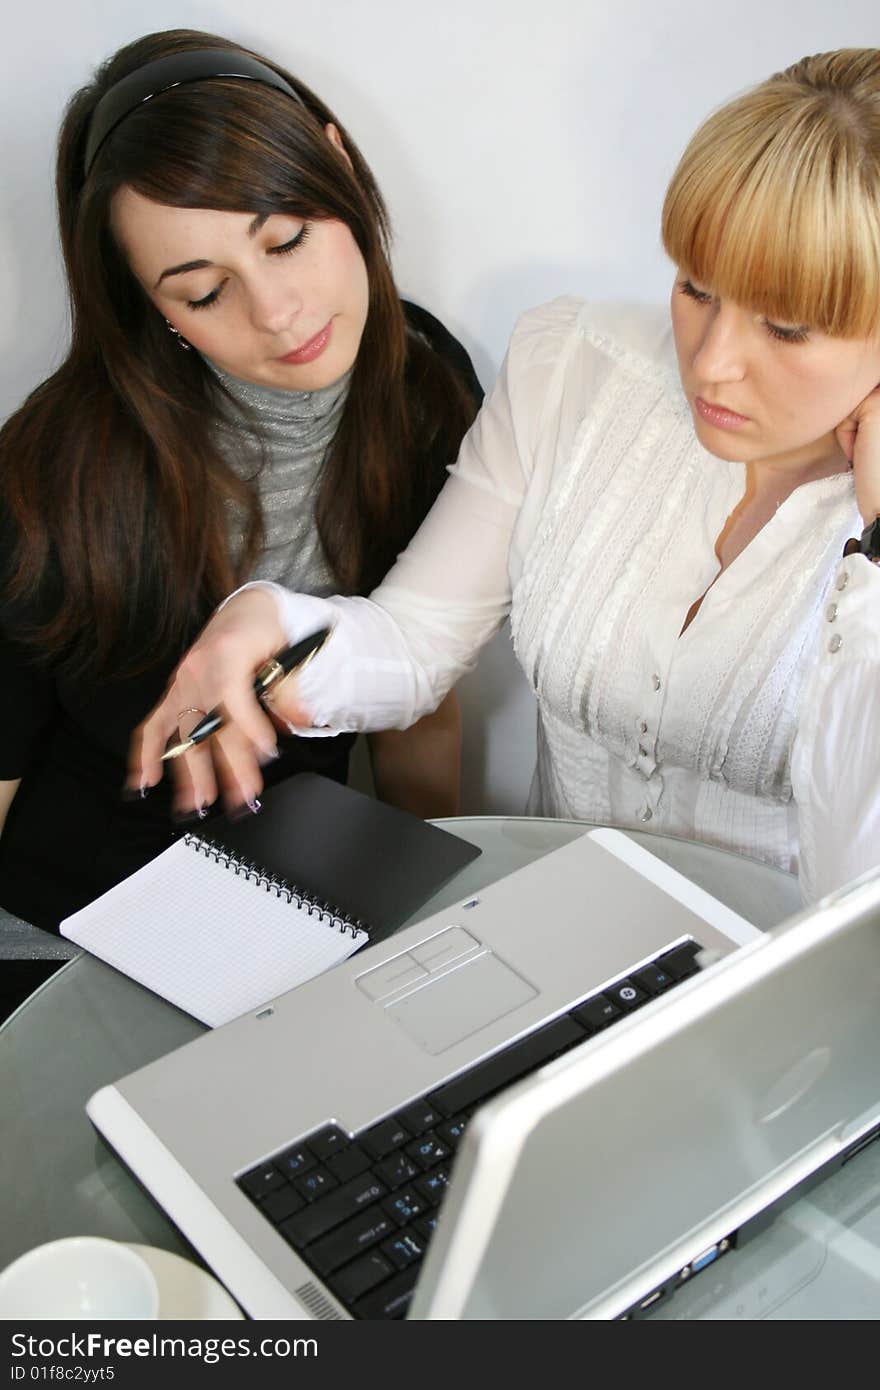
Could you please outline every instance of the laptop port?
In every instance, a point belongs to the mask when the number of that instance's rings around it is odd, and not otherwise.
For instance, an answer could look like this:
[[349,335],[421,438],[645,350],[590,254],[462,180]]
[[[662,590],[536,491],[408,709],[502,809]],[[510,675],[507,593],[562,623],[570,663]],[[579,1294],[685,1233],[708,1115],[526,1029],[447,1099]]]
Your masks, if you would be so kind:
[[680,1272],[679,1279],[684,1281],[697,1274],[715,1261],[731,1247],[731,1238],[724,1238],[706,1249],[696,1256],[688,1265],[684,1266]]
[[720,1252],[719,1247],[716,1243],[694,1259],[691,1266],[693,1275],[697,1273],[716,1260]]
[[841,1166],[843,1166],[862,1152],[873,1143],[880,1139],[880,1126],[878,1126],[869,1131],[846,1152],[843,1158]]
[[661,1288],[655,1290],[639,1303],[639,1310],[646,1310],[658,1302],[663,1296],[665,1289]]

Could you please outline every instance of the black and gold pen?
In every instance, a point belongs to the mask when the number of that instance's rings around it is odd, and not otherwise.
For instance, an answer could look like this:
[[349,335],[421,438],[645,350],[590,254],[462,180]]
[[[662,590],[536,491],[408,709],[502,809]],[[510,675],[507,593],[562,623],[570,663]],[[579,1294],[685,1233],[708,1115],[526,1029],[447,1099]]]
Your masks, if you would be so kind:
[[[263,664],[254,677],[253,688],[255,696],[261,700],[288,675],[303,668],[320,651],[333,629],[326,627],[311,634],[292,646],[284,648]],[[193,729],[187,738],[166,749],[162,756],[161,761],[170,760],[183,754],[204,741],[220,729],[225,721],[220,709],[216,708],[209,711]]]

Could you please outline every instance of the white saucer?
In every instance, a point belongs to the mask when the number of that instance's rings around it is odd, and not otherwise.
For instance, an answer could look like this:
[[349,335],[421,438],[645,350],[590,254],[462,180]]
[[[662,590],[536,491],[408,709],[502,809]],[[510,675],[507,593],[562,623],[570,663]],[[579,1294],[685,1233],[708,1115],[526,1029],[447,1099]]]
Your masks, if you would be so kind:
[[155,1277],[159,1291],[159,1307],[158,1316],[159,1320],[192,1319],[212,1320],[243,1319],[244,1315],[239,1307],[214,1277],[191,1262],[175,1254],[155,1247],[138,1244],[129,1244],[128,1248],[140,1256],[148,1265]]

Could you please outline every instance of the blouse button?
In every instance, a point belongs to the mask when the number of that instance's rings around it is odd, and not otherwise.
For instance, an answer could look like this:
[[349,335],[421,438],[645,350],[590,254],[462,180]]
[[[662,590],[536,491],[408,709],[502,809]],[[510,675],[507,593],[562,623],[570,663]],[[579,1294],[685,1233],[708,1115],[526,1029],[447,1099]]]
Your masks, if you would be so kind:
[[826,611],[826,619],[830,622],[834,622],[836,618],[838,610],[837,604],[832,602]]
[[840,591],[844,590],[848,583],[849,576],[847,571],[843,570],[839,575],[836,582],[836,588]]
[[661,681],[659,675],[655,673],[652,676],[652,683],[654,691],[659,691],[661,687]]
[[646,720],[641,720],[638,725],[640,734],[645,734],[648,730],[648,724]]
[[642,822],[646,822],[652,820],[653,812],[650,806],[645,806],[645,807],[640,814],[639,818]]
[[834,634],[829,643],[829,652],[836,653],[841,648],[843,640],[839,634]]

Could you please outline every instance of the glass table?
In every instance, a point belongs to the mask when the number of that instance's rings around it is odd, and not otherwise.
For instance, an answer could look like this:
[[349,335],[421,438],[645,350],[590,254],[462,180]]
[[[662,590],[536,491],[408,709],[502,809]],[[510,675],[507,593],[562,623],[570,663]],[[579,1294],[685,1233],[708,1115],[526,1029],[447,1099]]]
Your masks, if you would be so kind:
[[[83,1109],[92,1092],[198,1036],[203,1025],[89,955],[79,954],[47,981],[0,1027],[0,1095],[4,1138],[0,1150],[0,1268],[36,1244],[67,1235],[90,1234],[153,1246],[199,1259],[92,1127]],[[673,1318],[832,1317],[877,1317],[880,1311],[880,1148],[876,1144],[797,1204],[749,1246],[719,1264],[653,1314]],[[701,845],[633,831],[630,836],[758,926],[767,928],[799,909],[797,881],[766,866]],[[437,822],[479,845],[484,852],[420,910],[419,919],[459,901],[506,874],[585,833],[590,827],[579,822],[530,818],[480,817]]]

